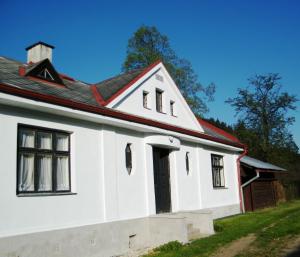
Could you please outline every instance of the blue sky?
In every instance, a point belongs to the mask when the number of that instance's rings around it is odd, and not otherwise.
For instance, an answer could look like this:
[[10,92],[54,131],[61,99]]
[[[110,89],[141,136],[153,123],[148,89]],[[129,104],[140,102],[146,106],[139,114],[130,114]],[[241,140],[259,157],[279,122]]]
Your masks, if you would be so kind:
[[[96,82],[119,73],[126,54],[127,41],[138,27],[142,25],[156,26],[161,32],[169,37],[171,45],[178,55],[191,61],[201,83],[206,84],[214,82],[217,88],[214,102],[209,104],[210,112],[205,116],[217,118],[231,124],[235,122],[234,112],[232,108],[223,102],[229,97],[235,97],[238,87],[247,87],[247,78],[257,74],[276,72],[282,76],[283,89],[291,94],[300,95],[300,1],[283,0],[279,1],[186,1],[53,1],[30,1],[0,0],[0,6],[1,14],[0,18],[1,30],[0,55],[6,56],[22,61],[26,60],[25,47],[40,40],[56,46],[54,53],[54,65],[61,72],[87,82]],[[297,102],[298,111],[289,113],[296,117],[296,122],[290,129],[294,136],[296,142],[300,147],[300,102]]]

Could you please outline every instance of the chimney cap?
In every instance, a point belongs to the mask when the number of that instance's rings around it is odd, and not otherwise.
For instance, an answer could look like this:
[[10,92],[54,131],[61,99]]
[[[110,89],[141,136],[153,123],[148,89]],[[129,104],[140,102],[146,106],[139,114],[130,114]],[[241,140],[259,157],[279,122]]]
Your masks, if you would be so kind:
[[45,43],[41,41],[37,42],[29,46],[25,49],[27,51],[34,47],[35,47],[35,46],[40,44],[50,48],[52,49],[56,48],[55,47],[49,44]]

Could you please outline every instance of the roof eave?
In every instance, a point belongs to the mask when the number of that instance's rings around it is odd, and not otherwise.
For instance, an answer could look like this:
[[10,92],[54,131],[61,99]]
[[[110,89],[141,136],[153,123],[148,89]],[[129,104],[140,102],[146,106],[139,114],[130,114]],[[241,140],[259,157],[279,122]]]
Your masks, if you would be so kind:
[[25,98],[53,104],[87,112],[97,114],[127,121],[133,122],[163,129],[199,138],[215,142],[226,145],[232,146],[243,150],[246,146],[240,143],[232,142],[225,140],[213,137],[212,136],[195,131],[186,129],[172,125],[163,123],[156,121],[133,115],[103,107],[99,106],[99,107],[77,102],[67,99],[60,98],[55,96],[47,95],[19,88],[6,85],[2,83],[0,86],[0,91],[9,94],[19,96]]

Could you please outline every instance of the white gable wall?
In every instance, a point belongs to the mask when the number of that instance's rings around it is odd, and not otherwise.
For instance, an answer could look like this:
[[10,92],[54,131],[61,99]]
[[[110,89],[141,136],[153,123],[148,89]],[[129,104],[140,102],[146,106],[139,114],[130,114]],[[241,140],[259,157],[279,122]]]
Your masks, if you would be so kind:
[[[203,130],[178,89],[162,64],[158,64],[152,71],[147,73],[144,77],[121,94],[118,98],[107,106],[111,108],[147,118],[189,129],[203,132]],[[163,91],[163,113],[157,112],[156,107],[156,89]],[[143,93],[144,91],[148,92],[148,108],[143,108]],[[171,116],[170,105],[170,101],[174,101],[174,112],[175,116]],[[163,78],[163,81],[158,80],[156,77],[157,75]]]

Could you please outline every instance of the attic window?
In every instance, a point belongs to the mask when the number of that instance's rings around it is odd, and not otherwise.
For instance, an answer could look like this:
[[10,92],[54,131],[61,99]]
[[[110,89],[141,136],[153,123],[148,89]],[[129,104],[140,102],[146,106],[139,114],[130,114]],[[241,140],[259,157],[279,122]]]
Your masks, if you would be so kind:
[[143,91],[143,107],[145,108],[149,108],[148,105],[148,97],[149,93],[147,91]]
[[174,106],[175,102],[174,101],[170,101],[170,114],[173,116],[175,116],[174,110]]
[[158,113],[159,111],[161,114],[163,110],[162,105],[162,99],[163,91],[162,91],[158,89],[156,89],[156,109]]
[[50,82],[64,86],[64,82],[62,80],[60,76],[55,69],[51,63],[47,58],[39,63],[33,64],[27,67],[27,70],[24,75],[32,78],[36,78],[42,80]]
[[50,73],[46,67],[45,69],[40,72],[37,76],[44,79],[52,81],[54,81],[54,79],[52,75]]

